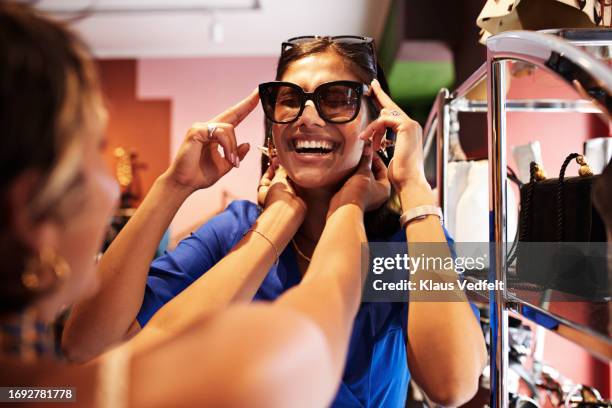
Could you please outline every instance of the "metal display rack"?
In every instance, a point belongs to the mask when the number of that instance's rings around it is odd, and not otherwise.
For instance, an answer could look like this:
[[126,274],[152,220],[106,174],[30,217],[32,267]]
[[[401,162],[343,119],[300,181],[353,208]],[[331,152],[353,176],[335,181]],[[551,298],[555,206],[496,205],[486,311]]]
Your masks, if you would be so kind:
[[[424,128],[424,155],[429,155],[434,145],[436,150],[436,182],[439,202],[446,220],[448,206],[447,197],[450,125],[451,112],[487,112],[489,175],[489,241],[494,244],[491,255],[488,279],[504,282],[504,290],[490,292],[484,296],[489,301],[491,329],[490,382],[492,407],[506,407],[509,401],[506,380],[508,369],[508,313],[513,312],[533,320],[534,312],[554,322],[548,329],[576,343],[599,358],[609,362],[612,358],[612,340],[609,334],[595,330],[587,324],[562,317],[539,304],[508,292],[506,286],[508,266],[502,244],[512,241],[506,229],[507,185],[506,113],[513,111],[540,112],[569,112],[600,113],[610,121],[612,109],[612,68],[601,61],[600,57],[609,58],[612,47],[612,29],[596,30],[557,30],[545,32],[511,31],[492,36],[487,41],[487,61],[452,93],[447,89],[440,89]],[[575,90],[584,99],[572,100],[542,99],[507,100],[506,88],[508,79],[507,62],[521,61],[552,74]],[[475,89],[485,81],[487,100],[470,100],[470,92]]]

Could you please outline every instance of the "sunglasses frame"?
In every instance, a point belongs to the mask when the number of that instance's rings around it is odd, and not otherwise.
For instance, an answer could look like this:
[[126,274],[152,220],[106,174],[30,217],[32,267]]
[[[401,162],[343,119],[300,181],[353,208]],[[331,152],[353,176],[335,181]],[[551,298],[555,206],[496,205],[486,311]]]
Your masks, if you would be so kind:
[[[369,96],[370,92],[370,87],[360,82],[348,80],[339,80],[321,84],[315,88],[314,92],[306,92],[298,85],[294,83],[282,81],[274,81],[263,83],[259,85],[259,93],[264,113],[267,119],[274,123],[281,124],[288,124],[297,121],[303,113],[308,100],[312,100],[318,115],[327,123],[340,124],[351,122],[358,116],[361,108],[361,96]],[[321,96],[321,92],[327,88],[339,85],[343,85],[351,88],[357,93],[360,103],[357,104],[355,111],[350,119],[341,121],[333,121],[324,114],[320,106]],[[266,95],[271,87],[278,87],[285,86],[295,89],[300,97],[300,108],[295,118],[288,121],[274,121],[273,114],[269,114],[265,107],[263,95]]]
[[[281,46],[281,55],[287,51],[290,48],[297,45],[308,42],[308,40],[314,40],[326,38],[341,43],[345,40],[355,40],[355,42],[345,41],[346,43],[367,45],[371,52],[373,59],[375,69],[378,71],[378,65],[377,56],[375,50],[375,43],[374,39],[370,37],[350,35],[327,36],[311,35],[301,36],[293,37],[283,42]],[[377,76],[378,72],[374,75]]]

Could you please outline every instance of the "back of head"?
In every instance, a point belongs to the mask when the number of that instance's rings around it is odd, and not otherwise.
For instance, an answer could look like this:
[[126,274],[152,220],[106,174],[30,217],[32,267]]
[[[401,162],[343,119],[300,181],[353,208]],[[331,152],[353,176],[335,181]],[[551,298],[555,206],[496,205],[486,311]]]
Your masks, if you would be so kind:
[[33,297],[21,284],[21,277],[26,261],[31,254],[31,249],[17,239],[13,231],[15,214],[10,202],[10,193],[17,180],[27,175],[34,175],[35,185],[28,197],[28,214],[34,220],[58,216],[57,211],[69,186],[73,182],[79,167],[80,130],[86,115],[85,110],[93,106],[88,99],[97,97],[97,83],[95,71],[84,46],[77,38],[60,24],[42,17],[29,7],[11,2],[1,1],[0,6],[0,94],[0,255],[4,261],[0,271],[0,313],[21,310]]

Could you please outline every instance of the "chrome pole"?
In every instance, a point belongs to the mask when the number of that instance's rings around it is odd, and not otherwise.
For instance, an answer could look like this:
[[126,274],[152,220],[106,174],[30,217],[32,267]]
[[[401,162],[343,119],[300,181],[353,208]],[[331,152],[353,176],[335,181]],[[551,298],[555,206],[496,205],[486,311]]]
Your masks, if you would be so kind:
[[446,192],[447,186],[447,171],[449,152],[449,139],[450,131],[449,127],[450,123],[449,114],[450,108],[448,102],[449,92],[447,88],[442,88],[439,92],[437,99],[436,97],[437,121],[436,144],[437,151],[436,160],[436,185],[438,193],[438,203],[442,210],[443,219],[447,220],[447,196]]
[[506,263],[504,247],[506,240],[506,112],[506,62],[495,60],[489,51],[487,59],[488,65],[488,73],[487,78],[489,91],[487,96],[489,105],[488,118],[489,174],[489,198],[490,220],[489,241],[495,244],[492,249],[489,276],[489,281],[504,281],[504,289],[491,291],[490,296],[490,306],[491,354],[490,358],[491,404],[492,408],[504,408],[508,406],[508,392],[506,386],[508,363],[508,319],[505,296],[505,273]]

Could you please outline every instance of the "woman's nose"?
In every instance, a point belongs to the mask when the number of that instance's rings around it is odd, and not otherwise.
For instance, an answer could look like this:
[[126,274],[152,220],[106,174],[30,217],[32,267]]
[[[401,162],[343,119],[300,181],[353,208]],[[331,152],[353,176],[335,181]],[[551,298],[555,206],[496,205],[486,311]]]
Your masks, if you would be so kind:
[[320,117],[312,100],[306,101],[304,109],[301,116],[297,120],[296,126],[304,125],[307,126],[325,126],[325,121]]

